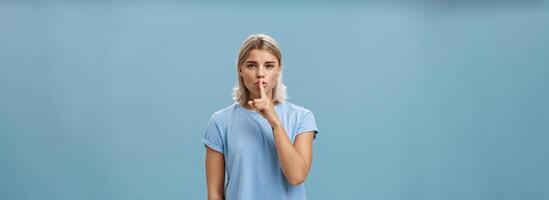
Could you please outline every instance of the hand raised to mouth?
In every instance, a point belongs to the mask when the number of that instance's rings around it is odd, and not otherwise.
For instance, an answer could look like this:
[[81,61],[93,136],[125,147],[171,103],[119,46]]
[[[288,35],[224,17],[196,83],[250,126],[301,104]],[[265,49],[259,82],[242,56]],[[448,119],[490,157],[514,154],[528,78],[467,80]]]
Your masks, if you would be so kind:
[[263,80],[260,80],[258,84],[259,86],[260,93],[260,97],[259,99],[255,99],[252,101],[248,101],[248,103],[256,112],[260,113],[262,117],[263,117],[272,125],[279,122],[278,116],[276,113],[272,99],[270,99],[266,93],[263,82]]

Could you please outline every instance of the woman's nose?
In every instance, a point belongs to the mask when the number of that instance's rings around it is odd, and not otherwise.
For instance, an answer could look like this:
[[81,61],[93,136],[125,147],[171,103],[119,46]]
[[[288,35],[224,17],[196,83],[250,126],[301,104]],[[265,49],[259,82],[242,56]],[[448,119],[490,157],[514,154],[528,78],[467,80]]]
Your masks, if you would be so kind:
[[263,78],[265,75],[265,71],[263,66],[259,66],[261,67],[258,67],[257,76],[259,78]]

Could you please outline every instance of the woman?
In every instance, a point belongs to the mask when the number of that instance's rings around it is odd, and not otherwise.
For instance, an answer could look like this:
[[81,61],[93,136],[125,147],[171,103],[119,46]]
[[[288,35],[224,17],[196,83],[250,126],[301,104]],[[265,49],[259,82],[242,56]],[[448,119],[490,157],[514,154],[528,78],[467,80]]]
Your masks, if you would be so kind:
[[[206,172],[208,199],[247,200],[262,200],[266,199],[281,200],[302,200],[306,199],[304,183],[312,163],[312,142],[318,132],[315,120],[312,112],[302,107],[286,101],[286,88],[282,81],[282,58],[280,48],[274,39],[264,34],[255,34],[248,37],[241,46],[237,61],[237,82],[234,88],[233,98],[235,102],[231,105],[214,113],[211,117],[205,132],[203,142],[206,147]],[[225,184],[225,169],[227,173],[227,181]]]

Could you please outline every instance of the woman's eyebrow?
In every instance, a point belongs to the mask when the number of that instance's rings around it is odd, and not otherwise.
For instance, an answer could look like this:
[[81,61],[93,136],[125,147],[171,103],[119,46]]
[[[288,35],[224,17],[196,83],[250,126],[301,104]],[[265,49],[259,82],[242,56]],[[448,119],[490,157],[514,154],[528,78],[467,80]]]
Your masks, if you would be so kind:
[[[266,61],[265,64],[274,64],[277,62],[273,61]],[[256,64],[259,62],[255,61],[247,61],[244,63],[249,63]]]

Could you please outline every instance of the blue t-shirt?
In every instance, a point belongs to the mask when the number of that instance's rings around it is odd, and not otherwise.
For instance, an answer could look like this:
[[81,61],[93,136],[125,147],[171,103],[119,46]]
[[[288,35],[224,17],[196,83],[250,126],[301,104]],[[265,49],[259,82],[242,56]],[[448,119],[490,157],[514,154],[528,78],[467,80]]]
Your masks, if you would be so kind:
[[[214,150],[224,154],[226,174],[225,193],[225,199],[230,200],[306,200],[305,184],[295,186],[288,183],[280,167],[278,159],[271,126],[259,113],[244,108],[236,102],[231,105],[214,113],[211,117],[206,129],[202,143]],[[293,143],[297,135],[305,132],[314,131],[315,137],[318,132],[314,116],[312,112],[300,106],[287,102],[275,104],[275,109],[289,139]]]

